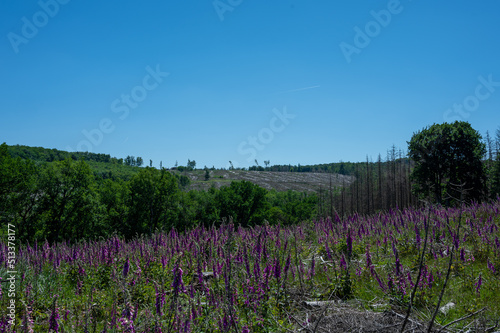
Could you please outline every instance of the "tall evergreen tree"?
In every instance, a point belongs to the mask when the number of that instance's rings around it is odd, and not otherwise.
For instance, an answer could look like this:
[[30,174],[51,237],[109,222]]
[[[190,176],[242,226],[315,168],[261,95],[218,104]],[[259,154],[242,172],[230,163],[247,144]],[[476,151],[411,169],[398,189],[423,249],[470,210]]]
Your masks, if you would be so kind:
[[487,150],[487,155],[488,153],[487,159],[490,161],[494,160],[493,159],[493,141],[489,133],[489,131],[487,131],[486,134],[485,142]]

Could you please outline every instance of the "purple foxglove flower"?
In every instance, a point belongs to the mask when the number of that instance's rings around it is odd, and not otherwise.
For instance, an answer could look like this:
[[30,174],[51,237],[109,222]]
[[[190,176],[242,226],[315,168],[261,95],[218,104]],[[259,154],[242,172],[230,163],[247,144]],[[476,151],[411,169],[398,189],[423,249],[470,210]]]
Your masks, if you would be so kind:
[[85,269],[81,266],[79,264],[79,268],[78,272],[81,277],[84,277],[85,275]]
[[479,293],[480,291],[480,290],[482,283],[482,276],[480,273],[478,281],[475,285],[476,287],[476,292]]
[[350,230],[349,229],[346,242],[347,244],[347,252],[348,258],[350,258],[352,253],[352,239]]
[[429,271],[429,273],[427,279],[427,283],[429,288],[433,287],[432,286],[432,282],[433,284],[434,278],[432,272],[433,271]]
[[325,246],[326,250],[327,256],[329,260],[332,260],[332,256],[329,246],[328,248],[328,244],[327,242]]
[[291,256],[289,253],[289,257],[288,255],[285,265],[284,271],[285,275],[286,275],[290,267],[291,261]]
[[397,250],[395,246],[395,242],[393,242],[392,245],[393,252],[395,256],[396,259],[398,259],[398,254]]
[[463,247],[460,251],[460,258],[462,262],[465,262],[466,261],[465,256],[464,248]]
[[126,318],[121,318],[118,320],[122,326],[122,332],[131,332],[129,333],[135,332],[135,330],[132,322]]
[[370,270],[370,271],[372,275],[373,276],[374,276],[378,283],[380,287],[384,292],[386,289],[384,284],[372,266]]
[[261,277],[260,265],[260,261],[258,260],[256,260],[254,264],[254,275],[256,280],[259,280]]
[[410,283],[410,286],[413,287],[414,285],[413,281],[412,280],[410,272],[407,273],[407,278]]
[[122,272],[123,277],[126,278],[128,273],[130,269],[130,262],[128,257],[127,260],[124,264]]
[[369,245],[367,245],[366,250],[366,267],[369,268],[372,266],[372,262],[371,258],[370,249]]
[[125,306],[125,307],[122,312],[122,318],[129,320],[131,319],[134,313],[132,312],[134,312],[130,303],[127,303]]
[[155,302],[156,310],[156,314],[161,317],[163,315],[162,310],[163,307],[165,303],[165,294],[157,289],[156,292],[156,304]]
[[343,254],[340,261],[340,266],[345,270],[347,270],[347,265]]
[[390,291],[391,290],[393,289],[395,285],[393,280],[391,276],[392,275],[388,275],[388,281],[387,285]]
[[59,325],[58,321],[60,317],[59,318],[59,314],[58,309],[56,304],[56,300],[55,299],[53,306],[50,318],[49,319],[49,331],[52,330],[56,332],[57,333],[59,332]]
[[111,323],[110,321],[111,328],[116,328],[116,316],[117,314],[115,305],[113,305],[113,308],[111,314]]
[[178,265],[173,269],[174,279],[172,285],[173,288],[175,293],[181,292],[185,292],[185,289],[182,278],[183,272],[179,265]]
[[227,316],[227,314],[224,314],[222,321],[219,321],[219,326],[222,330],[223,332],[227,332],[229,329],[229,322]]
[[186,320],[184,323],[183,328],[183,332],[186,333],[190,332],[190,321],[191,320],[187,319]]
[[24,314],[22,324],[24,328],[25,326],[25,332],[30,333],[34,333],[33,327],[34,323],[32,316],[32,311],[30,306],[26,306],[26,309]]
[[489,270],[490,269],[494,275],[496,272],[496,270],[493,264],[493,263],[490,262],[488,258],[487,266]]
[[417,248],[420,249],[421,240],[420,231],[417,225],[415,225],[416,240]]
[[315,257],[313,256],[311,264],[310,273],[310,279],[312,279],[314,277],[315,273]]
[[281,268],[280,263],[278,258],[276,258],[275,261],[274,267],[273,269],[276,280],[279,280],[281,276]]
[[138,259],[137,259],[135,264],[137,269],[136,270],[136,274],[140,275],[142,272],[142,271],[140,267],[140,263]]
[[243,255],[245,266],[247,273],[248,277],[251,278],[252,274],[251,274],[249,262],[248,255],[246,247],[246,245],[243,249]]
[[135,321],[136,318],[138,314],[139,308],[139,303],[136,303],[136,306],[133,312],[132,319],[131,317],[132,322]]
[[396,271],[396,275],[399,276],[401,273],[401,266],[402,268],[399,258],[396,258],[395,267]]
[[191,316],[192,320],[194,320],[198,317],[198,313],[196,307],[193,305],[192,304],[191,311]]

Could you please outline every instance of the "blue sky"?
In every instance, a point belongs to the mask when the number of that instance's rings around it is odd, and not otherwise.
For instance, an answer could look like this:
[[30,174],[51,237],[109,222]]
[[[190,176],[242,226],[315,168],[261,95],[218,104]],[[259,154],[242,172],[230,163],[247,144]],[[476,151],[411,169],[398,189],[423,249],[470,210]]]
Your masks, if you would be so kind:
[[482,134],[495,131],[500,124],[500,19],[500,2],[493,0],[477,2],[459,0],[443,2],[416,0],[364,1],[332,0],[298,1],[199,0],[195,1],[98,1],[56,0],[27,1],[5,0],[0,5],[0,88],[2,99],[0,142],[69,150],[88,150],[120,157],[134,155],[162,166],[185,165],[188,159],[196,160],[198,167],[227,167],[230,160],[239,167],[270,160],[271,164],[312,164],[345,161],[364,161],[367,155],[375,160],[380,152],[384,158],[391,144],[406,150],[406,143],[414,132],[434,123],[466,119]]

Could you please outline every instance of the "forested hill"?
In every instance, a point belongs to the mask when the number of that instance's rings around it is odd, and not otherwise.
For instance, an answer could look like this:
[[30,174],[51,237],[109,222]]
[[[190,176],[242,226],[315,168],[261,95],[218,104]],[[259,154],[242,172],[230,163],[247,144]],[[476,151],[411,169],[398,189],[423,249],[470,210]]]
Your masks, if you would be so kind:
[[119,159],[112,157],[108,154],[101,154],[89,152],[70,152],[54,149],[39,147],[33,147],[21,145],[8,145],[8,153],[14,158],[30,159],[34,161],[45,162],[61,161],[70,158],[74,160],[80,160],[109,163],[123,163],[123,159]]
[[[62,161],[68,158],[75,160],[83,160],[87,162],[91,162],[108,163],[114,165],[136,166],[140,167],[148,164],[140,157],[128,156],[124,158],[113,157],[109,154],[105,154],[88,152],[71,152],[55,149],[40,147],[35,147],[20,145],[8,145],[8,151],[11,157],[15,158],[28,159],[38,162],[47,162]],[[354,176],[367,163],[373,164],[373,161],[367,162],[337,162],[309,165],[293,165],[289,164],[279,165],[269,165],[269,161],[265,161],[266,165],[265,167],[257,165],[244,169],[229,168],[235,170],[282,172],[329,173]],[[380,155],[376,163],[386,164],[389,161],[401,160],[407,163],[408,160],[402,151],[393,147],[388,152],[384,160]],[[192,171],[197,162],[188,160],[189,166],[170,167],[165,165],[164,167],[183,172],[186,171]],[[210,170],[216,170],[213,166]],[[197,170],[204,170],[200,168]]]
[[[186,166],[178,166],[169,168],[172,173],[177,176],[182,187],[186,190],[196,189],[207,190],[212,187],[218,188],[230,185],[232,181],[246,180],[269,190],[274,189],[280,191],[292,190],[302,192],[315,192],[322,188],[333,186],[349,186],[355,178],[349,176],[354,174],[354,163],[334,163],[315,166],[307,166],[281,165],[262,167],[251,167],[247,169],[232,169],[228,170],[211,168],[207,169],[195,169],[196,162],[189,160]],[[11,157],[34,161],[38,163],[50,163],[64,160],[69,158],[75,161],[82,160],[89,164],[97,178],[129,180],[134,175],[146,164],[141,157],[128,156],[124,158],[112,157],[108,154],[102,154],[87,152],[70,152],[54,149],[16,145],[8,146],[8,151]]]
[[[212,168],[196,168],[195,160],[188,160],[186,166],[164,166],[176,175],[185,190],[198,189],[206,190],[212,187],[219,188],[228,185],[233,181],[247,180],[266,189],[274,189],[280,191],[292,190],[302,192],[315,192],[322,188],[348,186],[361,174],[366,173],[367,167],[377,164],[377,168],[385,169],[386,165],[392,165],[396,160],[406,166],[410,161],[404,157],[402,151],[393,147],[388,152],[385,161],[379,156],[376,162],[371,161],[361,162],[341,162],[312,165],[270,165],[270,161],[264,161],[265,167],[257,165],[245,169],[229,167],[229,170]],[[8,150],[11,157],[34,161],[40,163],[48,163],[65,160],[69,158],[75,161],[82,160],[88,163],[97,177],[107,179],[115,179],[128,180],[139,171],[141,166],[147,166],[151,161],[145,162],[142,157],[128,156],[124,158],[113,157],[108,154],[104,154],[88,152],[69,152],[56,149],[18,145],[9,145]]]
[[408,166],[401,160],[390,169],[375,168],[373,163],[357,163],[355,169],[356,177],[325,172],[291,172],[253,171],[232,168],[228,170],[195,169],[195,161],[189,160],[187,165],[168,168],[139,167],[138,158],[117,159],[104,154],[74,153],[34,147],[12,146],[1,144],[0,149],[0,221],[7,223],[16,222],[19,240],[46,239],[50,242],[104,237],[117,233],[127,238],[173,228],[183,230],[200,225],[209,226],[230,218],[243,227],[258,225],[267,221],[271,224],[291,224],[327,216],[345,216],[350,212],[371,213],[383,206],[405,207],[414,202],[409,194]]

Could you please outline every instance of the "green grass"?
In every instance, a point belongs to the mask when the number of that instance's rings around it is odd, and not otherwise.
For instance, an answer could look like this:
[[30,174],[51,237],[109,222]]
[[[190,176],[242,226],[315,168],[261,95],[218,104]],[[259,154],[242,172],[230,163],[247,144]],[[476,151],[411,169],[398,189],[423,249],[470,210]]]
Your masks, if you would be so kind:
[[[252,332],[276,332],[297,331],[309,310],[302,305],[304,301],[339,300],[373,312],[394,311],[403,314],[408,306],[411,289],[410,277],[414,283],[419,269],[419,260],[424,240],[423,220],[428,214],[423,210],[408,210],[369,217],[352,217],[340,222],[318,221],[285,228],[265,226],[235,230],[226,225],[218,229],[197,228],[180,235],[175,233],[157,234],[150,238],[140,238],[127,243],[116,238],[72,246],[39,244],[37,252],[23,247],[16,269],[23,274],[18,283],[18,302],[16,323],[19,328],[25,315],[33,319],[35,332],[47,332],[54,305],[59,311],[60,332],[102,331],[106,327],[108,332],[125,332],[125,326],[117,322],[127,316],[123,312],[130,308],[134,313],[132,321],[136,331],[157,332],[155,328],[162,327],[163,331],[179,332],[188,320],[192,332],[218,332],[248,329]],[[500,316],[500,249],[496,242],[500,236],[500,201],[491,204],[466,207],[461,220],[460,243],[454,254],[452,270],[440,307],[450,302],[457,304],[447,314],[438,313],[435,328],[470,315],[484,308],[483,312],[450,326],[453,332],[472,324],[492,326]],[[458,209],[449,210],[437,209],[431,216],[428,245],[424,265],[427,270],[413,302],[412,319],[428,324],[435,308],[446,276],[451,250],[454,245],[452,233],[456,231],[460,213]],[[200,285],[197,275],[199,271],[216,271],[217,276],[206,280]],[[0,317],[5,318],[9,299],[5,291],[0,299]],[[183,269],[182,279],[185,289],[174,287],[177,265]],[[415,226],[420,227],[421,245],[417,247]],[[238,319],[235,325],[224,324],[232,314]],[[401,264],[400,273],[396,270],[395,248]],[[124,266],[129,259],[131,269],[124,275]],[[367,254],[371,255],[372,267],[367,264]],[[1,268],[0,275],[6,276],[6,268]],[[349,234],[352,241],[352,251],[349,247]],[[396,283],[392,286],[389,282],[390,276]],[[483,283],[478,287],[479,276]],[[488,267],[492,264],[497,272]]]

